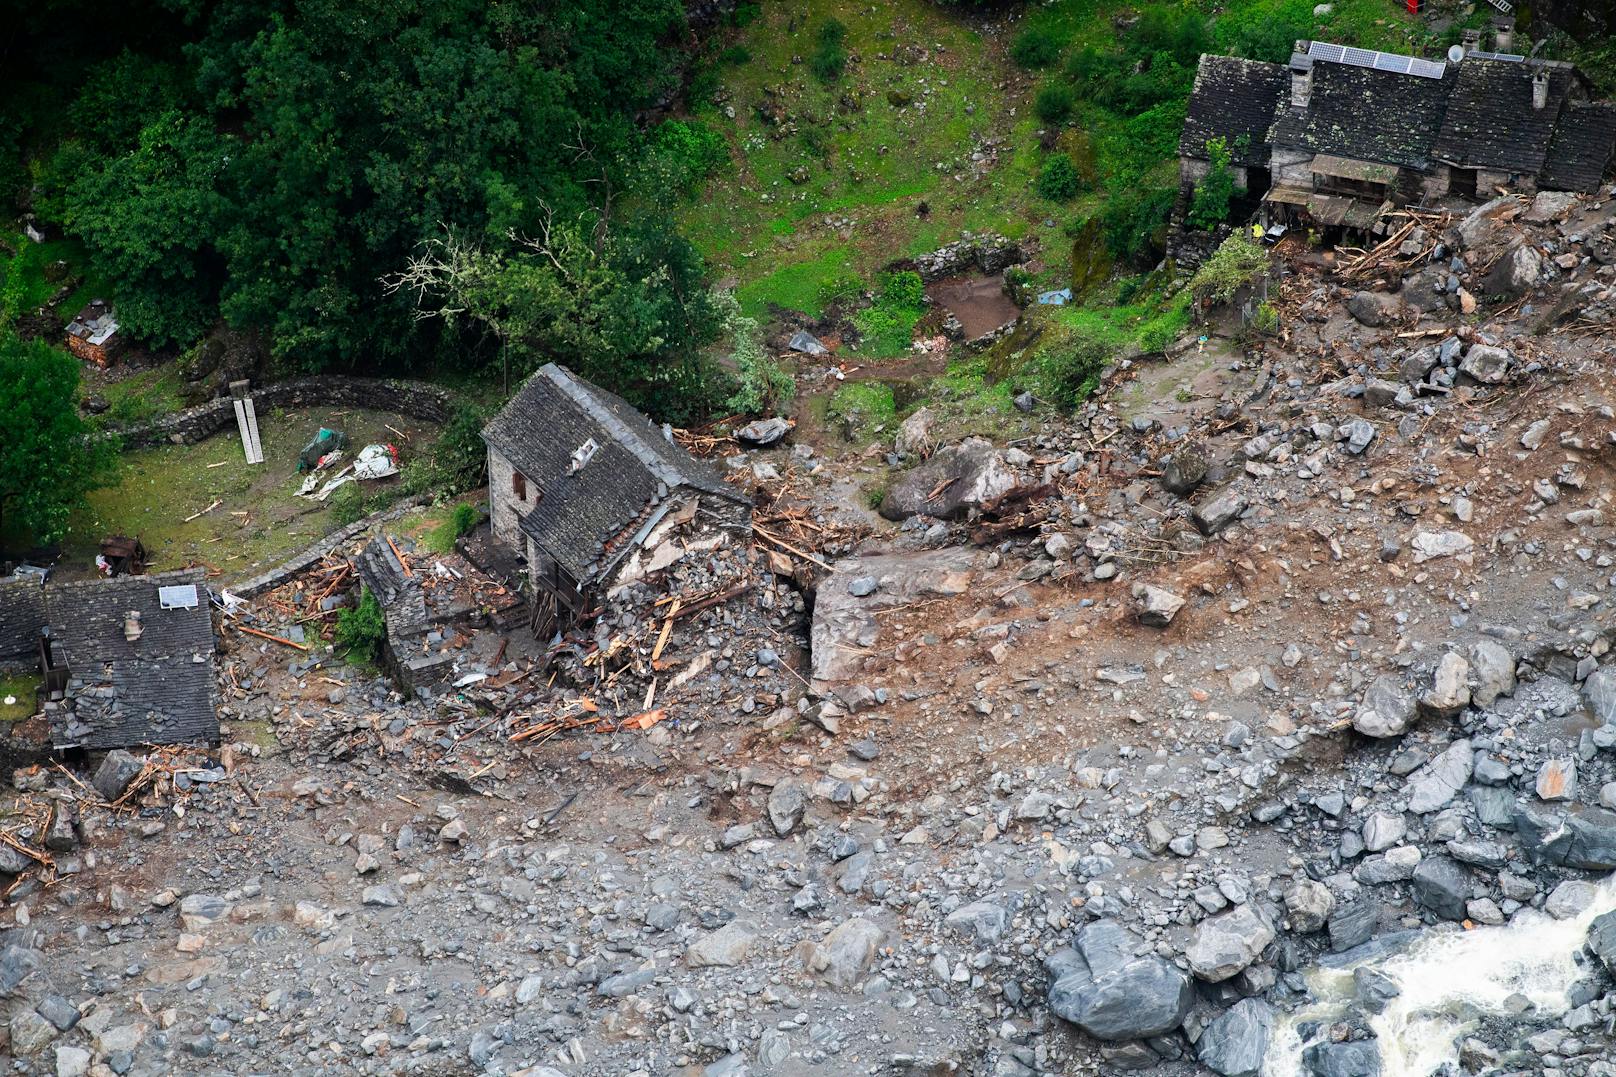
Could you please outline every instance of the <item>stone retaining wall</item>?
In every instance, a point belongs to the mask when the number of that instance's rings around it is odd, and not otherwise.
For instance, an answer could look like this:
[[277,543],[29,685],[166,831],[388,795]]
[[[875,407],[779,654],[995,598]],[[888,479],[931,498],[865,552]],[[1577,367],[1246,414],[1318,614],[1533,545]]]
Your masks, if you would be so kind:
[[[267,408],[334,405],[393,412],[436,423],[445,422],[453,409],[454,395],[446,389],[420,381],[358,378],[339,375],[321,375],[268,384],[251,390],[261,420]],[[169,443],[194,444],[236,424],[232,398],[227,396],[168,415],[153,422],[117,430],[125,448],[140,448]]]
[[235,585],[227,585],[224,589],[241,598],[250,598],[279,586],[307,569],[337,547],[353,540],[377,524],[399,518],[430,499],[428,495],[414,495],[351,524],[329,533],[325,537],[267,571]]

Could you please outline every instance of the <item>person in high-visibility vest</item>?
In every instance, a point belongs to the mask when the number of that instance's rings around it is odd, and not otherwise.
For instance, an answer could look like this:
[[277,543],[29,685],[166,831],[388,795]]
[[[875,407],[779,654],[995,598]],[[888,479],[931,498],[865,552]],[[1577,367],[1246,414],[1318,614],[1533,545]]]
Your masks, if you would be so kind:
[[1266,231],[1260,223],[1253,223],[1252,228],[1252,235],[1254,240],[1261,241]]

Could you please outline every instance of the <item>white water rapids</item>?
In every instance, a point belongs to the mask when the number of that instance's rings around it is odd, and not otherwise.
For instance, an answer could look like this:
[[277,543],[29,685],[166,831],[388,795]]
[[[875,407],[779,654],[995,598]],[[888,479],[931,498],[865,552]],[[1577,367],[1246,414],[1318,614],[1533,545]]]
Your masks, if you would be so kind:
[[1586,941],[1589,925],[1598,915],[1616,908],[1615,873],[1599,883],[1593,900],[1580,915],[1560,921],[1532,908],[1521,910],[1508,924],[1442,932],[1427,931],[1402,950],[1342,968],[1317,967],[1307,974],[1314,1002],[1277,1023],[1262,1069],[1263,1077],[1303,1077],[1301,1025],[1316,1021],[1326,1026],[1352,1008],[1354,994],[1353,969],[1368,966],[1390,978],[1401,991],[1379,1014],[1366,1015],[1380,1053],[1382,1077],[1428,1077],[1446,1062],[1456,1061],[1461,1037],[1480,1018],[1518,1013],[1515,995],[1530,1001],[1534,1018],[1558,1016],[1569,1008],[1568,988],[1585,973],[1574,958]]

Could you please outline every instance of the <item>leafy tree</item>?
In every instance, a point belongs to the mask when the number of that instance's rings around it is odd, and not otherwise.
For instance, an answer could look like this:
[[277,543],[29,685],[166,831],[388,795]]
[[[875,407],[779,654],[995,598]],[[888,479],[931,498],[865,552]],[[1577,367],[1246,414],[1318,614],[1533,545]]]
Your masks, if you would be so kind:
[[726,410],[741,414],[756,414],[781,407],[789,402],[795,391],[795,381],[763,347],[758,321],[744,315],[732,292],[725,292],[718,297],[724,320],[724,329],[730,338],[735,387],[726,401]]
[[71,513],[83,503],[86,492],[110,482],[116,471],[115,441],[97,434],[81,417],[77,408],[79,373],[76,359],[38,340],[25,342],[9,332],[0,331],[0,443],[6,447],[0,454],[0,533],[23,531],[42,543],[54,542],[65,532]]
[[120,321],[135,335],[159,343],[188,343],[203,334],[214,319],[224,259],[210,240],[227,223],[226,202],[217,190],[231,150],[231,140],[220,140],[207,122],[175,111],[163,113],[139,133],[139,144],[132,152],[109,159],[100,170],[85,170],[67,193],[66,222],[95,251],[98,268],[114,283]]
[[1037,355],[1036,374],[1042,396],[1069,409],[1081,403],[1097,388],[1102,373],[1112,354],[1110,345],[1100,336],[1092,331],[1075,329],[1062,335],[1053,343],[1045,346]]
[[1235,189],[1231,164],[1232,158],[1226,139],[1220,136],[1207,141],[1205,146],[1209,161],[1209,171],[1195,187],[1187,221],[1191,226],[1209,232],[1227,219],[1231,200]]
[[703,121],[693,120],[667,120],[657,128],[652,140],[652,158],[648,176],[641,180],[655,185],[654,195],[667,188],[688,195],[696,192],[705,180],[729,162],[729,148],[722,135]]
[[1229,302],[1240,288],[1254,283],[1267,272],[1269,261],[1268,251],[1239,230],[1224,240],[1197,270],[1190,282],[1189,288],[1197,296],[1215,303]]
[[507,347],[522,371],[552,358],[664,419],[686,421],[717,401],[710,362],[702,350],[718,338],[723,322],[722,307],[705,283],[705,265],[698,252],[662,218],[642,217],[604,231],[588,228],[586,219],[554,220],[544,220],[537,235],[485,247],[451,234],[433,239],[400,272],[382,281],[388,294],[413,299],[422,313],[482,325]]

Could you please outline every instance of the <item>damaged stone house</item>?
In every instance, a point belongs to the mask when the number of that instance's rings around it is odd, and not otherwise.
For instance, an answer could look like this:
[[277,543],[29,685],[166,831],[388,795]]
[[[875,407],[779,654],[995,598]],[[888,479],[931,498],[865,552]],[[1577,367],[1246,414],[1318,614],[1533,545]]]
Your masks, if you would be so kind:
[[41,694],[54,749],[106,749],[139,745],[219,742],[218,699],[214,658],[216,646],[210,603],[200,568],[159,574],[43,584],[30,580],[9,580],[0,585],[0,664],[17,668],[36,667],[43,680]]
[[488,454],[491,525],[494,536],[524,560],[532,591],[533,629],[543,639],[589,616],[637,551],[654,546],[674,520],[697,520],[719,531],[749,533],[752,507],[748,496],[674,442],[670,429],[656,425],[627,402],[553,363],[536,372],[482,431]]
[[1499,52],[1483,52],[1474,34],[1440,62],[1315,41],[1298,41],[1288,66],[1210,54],[1201,58],[1179,143],[1181,190],[1179,220],[1195,186],[1210,170],[1208,142],[1221,137],[1229,145],[1236,186],[1261,199],[1265,224],[1370,230],[1383,214],[1404,205],[1431,204],[1447,197],[1486,201],[1503,188],[1518,192],[1545,190],[1594,192],[1611,164],[1616,138],[1616,104],[1592,100],[1588,82],[1572,64],[1510,54],[1511,25],[1497,26]]

